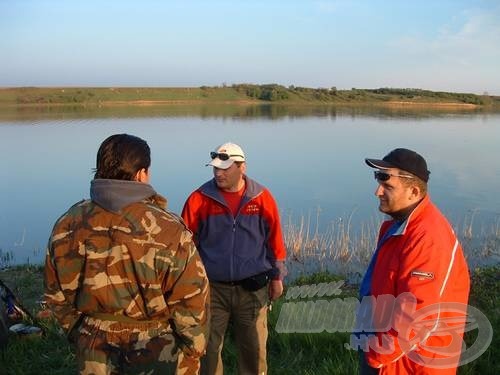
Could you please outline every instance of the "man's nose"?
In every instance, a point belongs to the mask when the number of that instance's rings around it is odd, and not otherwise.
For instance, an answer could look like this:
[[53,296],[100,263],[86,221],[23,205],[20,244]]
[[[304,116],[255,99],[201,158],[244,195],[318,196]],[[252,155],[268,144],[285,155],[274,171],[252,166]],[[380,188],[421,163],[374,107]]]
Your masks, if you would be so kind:
[[377,187],[377,189],[375,191],[375,195],[378,197],[382,195],[383,195],[384,190],[382,186],[382,185],[379,184]]

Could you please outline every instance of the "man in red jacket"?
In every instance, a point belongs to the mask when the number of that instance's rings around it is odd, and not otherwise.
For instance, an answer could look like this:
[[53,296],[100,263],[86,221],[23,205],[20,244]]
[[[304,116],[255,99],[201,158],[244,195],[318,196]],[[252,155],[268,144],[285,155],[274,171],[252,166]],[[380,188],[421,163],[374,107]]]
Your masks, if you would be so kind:
[[233,143],[225,143],[209,154],[212,160],[207,165],[212,166],[214,177],[191,194],[187,200],[183,209],[182,216],[192,232],[210,281],[211,309],[210,333],[206,356],[202,358],[201,374],[223,374],[221,354],[225,332],[230,320],[233,324],[235,339],[238,350],[238,362],[239,374],[267,374],[266,354],[268,302],[278,298],[283,292],[282,280],[285,273],[284,261],[286,255],[277,206],[269,190],[246,176],[246,157],[241,147]]
[[[361,311],[368,301],[377,301],[369,308],[372,327],[365,327],[364,331],[373,333],[361,355],[361,374],[455,374],[460,356],[470,282],[467,264],[456,236],[448,221],[431,201],[427,193],[429,173],[425,159],[416,152],[401,147],[392,151],[382,159],[364,159],[369,166],[377,169],[374,173],[378,186],[374,194],[379,198],[379,210],[391,217],[381,225],[377,247],[360,287]],[[391,299],[390,310],[380,308],[381,302]]]

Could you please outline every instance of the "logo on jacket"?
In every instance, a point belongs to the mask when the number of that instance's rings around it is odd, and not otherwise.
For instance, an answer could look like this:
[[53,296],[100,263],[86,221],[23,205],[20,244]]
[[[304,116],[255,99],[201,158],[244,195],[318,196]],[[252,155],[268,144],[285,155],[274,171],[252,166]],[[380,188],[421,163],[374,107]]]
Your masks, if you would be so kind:
[[246,207],[245,212],[248,214],[255,214],[259,213],[260,209],[258,205],[256,204],[250,204]]
[[415,270],[411,272],[411,276],[414,277],[419,278],[417,279],[422,280],[426,279],[430,280],[434,279],[434,273],[432,272],[428,272],[416,270]]

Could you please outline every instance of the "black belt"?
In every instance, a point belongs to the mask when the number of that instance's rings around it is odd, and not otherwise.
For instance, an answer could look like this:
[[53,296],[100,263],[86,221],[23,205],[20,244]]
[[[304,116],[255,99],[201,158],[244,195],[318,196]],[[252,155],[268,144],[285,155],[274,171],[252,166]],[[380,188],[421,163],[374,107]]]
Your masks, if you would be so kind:
[[243,281],[244,280],[234,281],[220,281],[212,280],[211,282],[227,285],[234,286],[241,285]]

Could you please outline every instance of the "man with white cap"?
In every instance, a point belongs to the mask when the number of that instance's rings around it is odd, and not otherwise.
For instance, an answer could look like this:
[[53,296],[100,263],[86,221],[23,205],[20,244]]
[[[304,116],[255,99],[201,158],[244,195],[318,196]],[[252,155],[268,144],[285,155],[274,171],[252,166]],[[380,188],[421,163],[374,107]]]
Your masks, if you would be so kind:
[[[365,314],[358,312],[360,316],[372,319],[358,319],[363,323],[371,321],[362,331],[375,336],[368,340],[369,344],[361,354],[361,374],[455,374],[462,347],[462,338],[470,284],[467,264],[461,247],[451,225],[430,199],[426,189],[429,176],[426,160],[414,151],[402,147],[393,150],[382,159],[365,159],[366,164],[375,169],[374,176],[378,184],[375,193],[379,200],[379,210],[391,217],[381,225],[377,246],[360,288],[361,306],[371,306],[365,302],[376,301],[375,305],[366,309]],[[388,297],[395,301],[392,309],[382,309],[382,301],[388,301]]]
[[269,302],[280,297],[283,291],[283,278],[286,273],[284,262],[286,254],[277,205],[269,190],[246,176],[246,157],[241,147],[233,143],[225,143],[209,154],[212,160],[206,165],[213,167],[214,178],[204,184],[189,196],[183,208],[182,217],[194,234],[194,239],[209,277],[211,298],[211,326],[207,352],[202,361],[201,374],[224,374],[221,354],[228,321],[232,321],[238,354],[238,374],[267,374],[266,356],[267,326],[267,314]]

